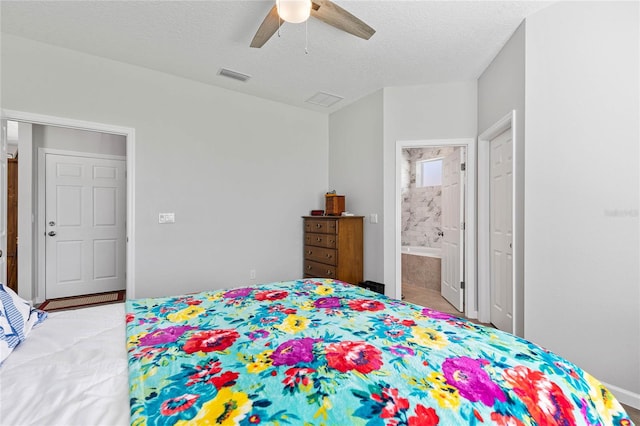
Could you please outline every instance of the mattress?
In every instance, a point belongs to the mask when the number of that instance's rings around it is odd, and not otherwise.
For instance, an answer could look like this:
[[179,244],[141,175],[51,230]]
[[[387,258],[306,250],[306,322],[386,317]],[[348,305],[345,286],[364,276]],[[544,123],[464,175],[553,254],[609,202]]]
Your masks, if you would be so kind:
[[18,346],[0,368],[0,425],[129,425],[129,415],[127,360],[125,341],[124,303],[68,311],[50,313],[49,318],[33,330],[27,339]]

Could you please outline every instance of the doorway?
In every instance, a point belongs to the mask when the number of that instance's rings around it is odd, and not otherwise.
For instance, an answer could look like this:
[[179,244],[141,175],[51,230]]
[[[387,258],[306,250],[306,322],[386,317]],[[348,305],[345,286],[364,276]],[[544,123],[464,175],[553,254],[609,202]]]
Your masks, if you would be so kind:
[[[453,139],[449,140],[397,141],[396,147],[396,294],[406,296],[409,301],[429,300],[431,304],[436,301],[438,305],[435,309],[442,310],[450,309],[471,318],[477,318],[475,287],[475,190],[475,152],[473,139]],[[417,180],[430,173],[427,169],[421,172],[416,166],[421,161],[411,161],[412,156],[424,161],[440,160],[444,174],[440,172],[441,181],[417,191],[415,198],[407,188],[415,187]],[[437,288],[429,288],[430,280],[424,290],[408,285],[406,273],[403,287],[403,270],[414,271],[426,262],[428,268],[437,273]],[[409,205],[413,199],[423,204],[422,209],[428,211],[427,217],[412,214]]]
[[7,286],[15,292],[18,293],[18,166],[18,160],[17,151],[9,150],[14,152],[9,153],[7,172],[7,243],[6,254],[7,270],[6,272]]
[[[31,131],[32,126],[43,126],[68,131],[76,130],[90,132],[97,132],[109,135],[117,135],[124,138],[126,162],[126,198],[125,208],[126,223],[125,238],[126,264],[124,273],[127,297],[131,298],[135,297],[135,256],[134,204],[135,172],[134,168],[135,138],[135,129],[111,125],[9,110],[3,110],[3,125],[8,120],[16,121],[28,131],[29,137],[20,138],[18,147],[25,164],[21,161],[20,176],[21,193],[33,194],[30,196],[22,196],[19,200],[18,228],[19,240],[18,273],[20,282],[32,284],[19,286],[19,295],[35,304],[44,302],[46,294],[43,263],[44,253],[44,244],[39,241],[40,237],[44,238],[45,224],[40,218],[40,211],[44,204],[44,200],[38,200],[37,187],[45,181],[39,174],[36,179],[38,148],[34,146]],[[22,274],[30,274],[29,279],[22,279]],[[23,185],[28,185],[26,190],[22,190]],[[0,232],[7,227],[2,225]],[[28,179],[21,179],[24,175]]]
[[17,227],[18,205],[18,154],[17,123],[2,120],[2,132],[0,140],[0,270],[0,282],[16,292],[18,291],[18,231]]

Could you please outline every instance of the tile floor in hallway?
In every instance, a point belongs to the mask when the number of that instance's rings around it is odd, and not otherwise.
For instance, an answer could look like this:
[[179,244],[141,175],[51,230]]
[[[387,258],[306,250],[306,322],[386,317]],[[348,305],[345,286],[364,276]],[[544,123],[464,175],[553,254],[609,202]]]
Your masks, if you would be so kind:
[[[404,284],[402,288],[403,296],[404,296],[403,300],[409,302],[447,313],[459,316],[464,317],[462,313],[458,311],[448,302],[442,297],[439,291],[415,286],[412,286]],[[623,405],[625,409],[630,416],[635,425],[640,426],[640,410],[634,408],[629,406]],[[493,326],[490,324],[482,324],[489,326]],[[470,321],[477,322],[475,320]]]

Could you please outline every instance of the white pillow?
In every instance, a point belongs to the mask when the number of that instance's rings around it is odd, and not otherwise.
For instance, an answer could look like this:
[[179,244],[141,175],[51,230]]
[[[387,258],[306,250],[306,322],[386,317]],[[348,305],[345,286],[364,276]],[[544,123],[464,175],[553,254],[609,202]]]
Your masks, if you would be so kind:
[[30,303],[21,298],[11,289],[0,283],[0,364],[5,360],[16,346],[25,340],[32,328],[46,319],[48,313],[33,308]]

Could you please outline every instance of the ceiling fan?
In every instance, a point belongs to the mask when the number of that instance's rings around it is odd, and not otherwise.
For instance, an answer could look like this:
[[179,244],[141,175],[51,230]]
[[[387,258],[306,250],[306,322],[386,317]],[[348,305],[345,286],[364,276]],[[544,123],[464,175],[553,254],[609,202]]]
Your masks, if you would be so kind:
[[[375,30],[358,18],[336,4],[329,0],[276,0],[276,5],[273,6],[266,16],[256,33],[250,45],[252,48],[260,48],[270,39],[284,22],[291,22],[295,23],[304,22],[310,16],[320,20],[334,27],[366,40],[368,40],[375,32]],[[292,7],[292,15],[287,14],[286,8]]]

